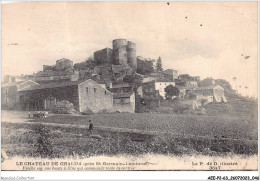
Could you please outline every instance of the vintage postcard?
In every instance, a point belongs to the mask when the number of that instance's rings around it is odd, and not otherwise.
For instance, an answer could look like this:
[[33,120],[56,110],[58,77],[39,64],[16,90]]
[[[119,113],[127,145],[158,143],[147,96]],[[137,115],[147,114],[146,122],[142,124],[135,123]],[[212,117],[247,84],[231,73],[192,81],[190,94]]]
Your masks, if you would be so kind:
[[96,171],[115,170],[119,171],[146,170],[232,170],[245,171],[258,170],[258,82],[257,78],[258,55],[257,48],[258,7],[257,2],[99,2],[74,2],[70,1],[50,2],[26,2],[2,3],[2,41],[1,126],[1,170],[38,171]]

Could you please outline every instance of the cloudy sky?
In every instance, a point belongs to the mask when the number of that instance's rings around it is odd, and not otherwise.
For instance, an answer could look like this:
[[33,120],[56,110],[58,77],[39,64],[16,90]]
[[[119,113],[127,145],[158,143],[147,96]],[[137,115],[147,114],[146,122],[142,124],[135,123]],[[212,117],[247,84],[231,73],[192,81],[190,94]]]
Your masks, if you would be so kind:
[[[169,6],[166,2],[40,2],[21,2],[17,3],[10,3],[2,5],[2,75],[9,74],[30,74],[42,69],[42,64],[53,65],[58,58],[70,58],[74,63],[84,61],[87,57],[92,56],[94,51],[107,47],[112,47],[112,40],[120,38],[131,40],[137,44],[137,55],[148,58],[157,58],[161,56],[164,69],[171,68],[176,69],[181,73],[187,73],[201,76],[202,78],[209,77],[226,79],[235,85],[231,78],[237,77],[237,87],[241,86],[241,91],[251,95],[257,95],[257,2],[170,2]],[[245,59],[246,55],[251,57]],[[243,88],[247,86],[247,91]]]

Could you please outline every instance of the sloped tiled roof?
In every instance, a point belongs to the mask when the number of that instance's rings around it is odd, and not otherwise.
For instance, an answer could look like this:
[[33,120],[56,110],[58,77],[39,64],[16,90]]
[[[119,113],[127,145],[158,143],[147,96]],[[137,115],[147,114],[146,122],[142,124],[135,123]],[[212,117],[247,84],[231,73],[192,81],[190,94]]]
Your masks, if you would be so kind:
[[46,84],[36,85],[23,90],[24,91],[32,90],[43,89],[52,88],[61,87],[72,86],[77,85],[85,81],[67,81],[65,82],[58,82]]
[[98,84],[103,84],[103,81],[95,81],[91,79],[89,79],[87,80],[71,81],[62,82],[58,82],[46,84],[36,85],[30,87],[22,90],[22,91],[37,90],[42,89],[55,88],[60,87],[75,86],[80,84],[86,81],[89,81],[90,80]]

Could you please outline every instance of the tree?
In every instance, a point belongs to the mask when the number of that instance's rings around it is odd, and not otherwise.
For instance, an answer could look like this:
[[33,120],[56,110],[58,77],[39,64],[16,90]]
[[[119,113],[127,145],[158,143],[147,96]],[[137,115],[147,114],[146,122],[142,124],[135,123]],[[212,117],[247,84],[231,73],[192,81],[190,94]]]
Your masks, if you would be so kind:
[[160,56],[157,60],[156,67],[156,72],[163,72],[162,63],[161,58]]
[[168,85],[165,89],[164,88],[165,92],[166,99],[171,100],[172,100],[172,99],[174,96],[177,97],[179,96],[180,90],[176,87],[173,86],[173,85]]
[[73,103],[72,103],[67,100],[61,100],[63,101],[58,101],[55,105],[52,110],[53,113],[60,114],[70,114],[74,112],[76,112],[74,107]]

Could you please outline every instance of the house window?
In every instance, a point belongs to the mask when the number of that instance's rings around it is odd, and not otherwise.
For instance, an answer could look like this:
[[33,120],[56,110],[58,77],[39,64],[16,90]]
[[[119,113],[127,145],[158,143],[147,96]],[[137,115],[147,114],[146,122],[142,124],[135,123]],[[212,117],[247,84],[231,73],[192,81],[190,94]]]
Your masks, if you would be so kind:
[[94,92],[96,92],[96,88],[94,88]]
[[86,87],[86,93],[88,93],[88,87]]

